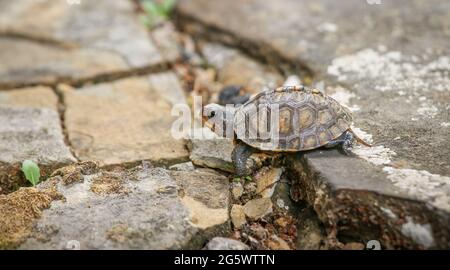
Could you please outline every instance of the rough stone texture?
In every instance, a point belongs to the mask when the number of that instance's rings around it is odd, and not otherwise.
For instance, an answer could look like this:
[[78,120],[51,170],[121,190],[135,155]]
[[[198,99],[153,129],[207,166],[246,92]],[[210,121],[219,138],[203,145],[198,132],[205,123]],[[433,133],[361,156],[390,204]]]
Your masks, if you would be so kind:
[[173,171],[169,173],[176,181],[183,191],[184,196],[182,199],[183,203],[191,210],[192,214],[191,220],[194,225],[200,228],[205,229],[214,226],[224,224],[228,222],[228,203],[229,197],[228,180],[225,176],[221,175],[214,171],[209,169],[198,169],[194,171]]
[[39,1],[13,1],[1,0],[0,5],[0,60],[2,64],[0,71],[0,87],[7,87],[40,83],[54,83],[55,81],[88,79],[102,75],[120,72],[128,72],[132,69],[140,69],[159,64],[165,61],[151,40],[144,26],[138,21],[131,2],[126,0],[112,1],[105,0],[97,1],[83,1],[78,5],[70,5],[65,1],[55,1],[51,0]]
[[[342,156],[337,150],[321,151],[309,154],[305,158],[291,157],[288,162],[288,177],[294,181],[291,191],[291,197],[296,200],[305,200],[312,206],[327,229],[328,233],[339,238],[361,239],[365,242],[376,239],[381,242],[383,248],[435,248],[448,249],[450,241],[449,219],[448,212],[430,205],[428,201],[414,200],[411,195],[395,185],[386,177],[381,169],[377,170],[365,161],[355,157],[351,158]],[[353,168],[346,170],[341,168]]]
[[192,162],[189,161],[187,162],[175,164],[169,167],[170,170],[181,171],[191,171],[195,170],[195,167]]
[[242,205],[234,204],[231,209],[230,213],[230,217],[234,228],[238,229],[245,224],[246,224],[246,219],[245,215],[244,208]]
[[165,22],[165,23],[152,30],[151,35],[153,41],[163,57],[167,61],[173,62],[181,59],[181,49],[178,44],[179,44],[179,36],[175,29],[175,26],[170,22]]
[[45,84],[53,84],[59,81],[71,81],[79,79],[87,79],[103,73],[115,73],[121,70],[127,69],[127,65],[119,55],[108,51],[102,51],[91,49],[69,50],[58,46],[34,42],[26,39],[3,37],[0,36],[0,61],[2,64],[0,67],[0,88],[7,88],[24,85]]
[[213,66],[217,71],[217,81],[224,85],[243,85],[250,93],[257,93],[267,88],[273,88],[279,86],[283,81],[282,77],[277,71],[266,66],[243,54],[237,50],[215,43],[206,43],[201,45],[201,51],[208,64]]
[[247,250],[251,249],[248,246],[241,242],[233,239],[221,237],[216,237],[212,239],[211,239],[205,247],[206,250]]
[[171,128],[174,118],[170,116],[171,107],[164,99],[149,83],[147,77],[137,77],[75,89],[65,86],[60,86],[66,104],[65,117],[69,139],[77,156],[82,160],[98,160],[104,165],[109,165],[123,163],[131,163],[142,160],[148,160],[156,164],[172,164],[187,160],[188,154],[183,141],[174,139],[171,134]]
[[[176,175],[172,177],[170,172],[161,168],[149,168],[146,164],[127,170],[106,171],[102,170],[91,175],[83,175],[82,181],[67,184],[63,182],[64,172],[38,186],[39,190],[54,187],[65,199],[52,202],[50,208],[43,211],[41,217],[34,223],[33,228],[18,249],[65,249],[69,248],[92,249],[163,249],[202,248],[206,241],[206,237],[222,236],[228,233],[229,226],[226,219],[216,223],[199,224],[197,218],[198,206],[201,205],[203,213],[216,214],[217,209],[226,208],[228,203],[227,190],[221,182],[225,179],[216,173],[200,171],[198,173],[199,179],[207,175],[212,178],[216,177],[209,183],[210,193],[206,196],[197,191],[204,182],[196,181],[195,173],[189,172],[185,178],[181,175]],[[110,192],[98,192],[93,188],[100,186]],[[214,202],[205,201],[210,199],[209,195],[213,197]]]
[[[294,73],[302,72],[311,76],[322,90],[353,111],[355,122],[355,133],[376,145],[371,148],[356,146],[353,151],[356,157],[345,157],[334,151],[307,154],[304,169],[294,169],[293,180],[302,183],[306,200],[313,205],[326,226],[353,223],[349,232],[358,234],[365,239],[379,239],[385,247],[394,248],[404,247],[449,248],[448,230],[450,207],[450,157],[449,136],[450,68],[448,42],[450,34],[449,2],[444,0],[422,1],[383,1],[379,6],[356,0],[341,2],[329,0],[314,3],[304,0],[263,1],[251,0],[236,5],[229,1],[183,0],[177,9],[180,26],[197,36],[239,47],[251,54]],[[339,230],[340,236],[346,233]]]
[[272,212],[272,205],[273,207],[271,200],[268,198],[261,198],[257,199],[253,199],[247,202],[244,206],[244,211],[246,216],[252,219],[259,219],[263,217]]
[[282,172],[283,174],[283,169],[281,168],[266,168],[264,169],[259,171],[257,175],[255,177],[255,181],[257,185],[256,192],[258,194],[265,198],[271,198],[274,193],[277,183],[280,179]]
[[172,72],[165,72],[163,73],[153,74],[149,76],[149,80],[151,87],[161,95],[166,100],[173,105],[182,104],[186,104],[186,98],[182,87],[179,80],[176,75]]
[[40,166],[42,177],[46,177],[54,169],[61,166],[76,161],[68,147],[64,142],[60,120],[57,110],[57,98],[51,89],[40,87],[35,88],[13,90],[0,93],[0,193],[6,193],[16,189],[20,186],[28,184],[20,171],[20,167],[22,162],[27,159],[33,160]]
[[206,139],[191,139],[188,145],[190,152],[190,158],[192,162],[196,165],[200,166],[213,168],[218,169],[229,172],[234,172],[234,166],[231,159],[231,153],[233,149],[233,143],[231,139]]
[[58,108],[58,98],[55,94],[53,90],[47,87],[32,87],[28,88],[24,88],[15,90],[5,91],[0,92],[0,106],[22,107],[29,108],[45,108],[52,109],[57,112]]

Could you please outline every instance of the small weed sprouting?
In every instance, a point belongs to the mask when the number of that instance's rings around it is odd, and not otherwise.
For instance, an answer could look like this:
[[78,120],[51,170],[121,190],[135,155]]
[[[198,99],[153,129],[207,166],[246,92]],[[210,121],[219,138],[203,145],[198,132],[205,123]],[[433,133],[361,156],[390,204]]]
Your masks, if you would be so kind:
[[26,160],[22,163],[22,167],[21,170],[22,170],[24,174],[26,179],[34,186],[36,186],[40,181],[40,170],[37,164],[30,160]]
[[164,0],[160,1],[152,0],[142,0],[142,7],[146,15],[141,16],[141,19],[147,27],[152,28],[156,26],[157,24],[168,20],[172,11],[175,6],[177,0]]
[[245,176],[245,178],[244,179],[248,182],[252,181],[252,177],[250,176]]

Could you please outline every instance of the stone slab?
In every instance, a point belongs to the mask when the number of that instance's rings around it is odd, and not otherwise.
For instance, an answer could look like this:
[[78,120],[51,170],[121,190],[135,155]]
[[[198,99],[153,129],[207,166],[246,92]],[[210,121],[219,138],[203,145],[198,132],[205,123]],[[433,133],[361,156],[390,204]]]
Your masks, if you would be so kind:
[[[74,89],[67,86],[60,86],[66,104],[65,117],[69,140],[77,156],[82,160],[98,160],[104,165],[110,165],[137,162],[143,160],[148,160],[156,164],[170,165],[188,160],[188,153],[182,139],[178,140],[172,137],[171,130],[172,124],[175,119],[171,115],[171,106],[149,82],[149,77],[135,77],[111,82],[88,86],[78,89]],[[170,84],[165,85],[170,88]]]
[[59,115],[57,111],[57,98],[51,89],[42,87],[13,90],[5,92],[0,92],[0,175],[0,193],[6,193],[28,184],[21,174],[20,167],[22,162],[27,159],[32,160],[40,166],[41,170],[41,174],[43,178],[49,175],[52,170],[75,161],[69,147],[65,144]]
[[[214,223],[211,215],[207,223],[199,223],[198,214],[214,214],[218,211],[228,211],[228,187],[222,180],[228,180],[214,172],[198,172],[204,177],[207,173],[210,178],[218,180],[209,183],[210,191],[217,205],[200,202],[210,197],[198,193],[195,199],[189,196],[205,183],[196,180],[195,173],[189,172],[188,178],[178,173],[174,178],[167,170],[160,168],[149,168],[146,164],[127,170],[104,171],[100,169],[83,172],[79,180],[71,183],[64,182],[65,175],[77,169],[77,165],[60,170],[61,173],[38,186],[39,191],[51,190],[60,194],[60,198],[52,201],[33,221],[25,220],[32,223],[31,229],[27,224],[22,224],[26,230],[19,231],[23,235],[8,245],[23,249],[165,249],[201,249],[209,239],[218,236],[224,236],[229,233],[228,215]],[[26,202],[27,196],[19,198]],[[11,194],[10,202],[16,198]],[[5,222],[8,227],[8,215]]]
[[55,83],[55,81],[75,81],[92,79],[101,76],[114,75],[118,73],[125,73],[161,64],[166,61],[152,41],[144,25],[139,21],[132,2],[127,0],[111,1],[106,0],[96,1],[82,1],[78,4],[71,5],[64,1],[54,1],[50,0],[40,1],[13,1],[1,0],[0,5],[0,60],[2,64],[0,71],[0,87],[7,88],[22,85],[28,85],[40,83]]

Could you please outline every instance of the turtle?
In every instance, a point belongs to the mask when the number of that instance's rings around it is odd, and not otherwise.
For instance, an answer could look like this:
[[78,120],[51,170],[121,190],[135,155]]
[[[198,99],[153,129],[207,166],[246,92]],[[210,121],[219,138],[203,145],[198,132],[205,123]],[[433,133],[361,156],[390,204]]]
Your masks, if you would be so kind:
[[237,176],[246,176],[246,162],[250,155],[256,152],[277,153],[285,153],[302,152],[324,147],[325,148],[339,147],[346,154],[350,154],[349,150],[355,141],[366,146],[372,146],[357,136],[351,128],[353,118],[349,109],[321,91],[304,86],[285,86],[263,91],[251,98],[243,104],[236,107],[232,105],[224,106],[212,103],[203,107],[203,120],[207,127],[222,137],[232,137],[234,141],[234,148],[232,152],[232,160],[235,166]]

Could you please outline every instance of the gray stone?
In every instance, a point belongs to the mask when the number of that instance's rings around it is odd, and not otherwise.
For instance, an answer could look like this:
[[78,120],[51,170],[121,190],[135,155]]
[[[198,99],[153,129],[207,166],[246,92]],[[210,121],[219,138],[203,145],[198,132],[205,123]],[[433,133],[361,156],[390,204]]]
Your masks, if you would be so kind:
[[64,138],[58,113],[56,110],[57,102],[56,95],[48,88],[36,87],[38,88],[23,89],[5,92],[0,95],[0,144],[0,193],[6,193],[16,189],[20,186],[26,185],[26,182],[23,178],[20,170],[20,166],[23,161],[29,159],[37,163],[41,169],[41,175],[44,177],[49,175],[52,170],[75,161],[68,146],[64,142]]
[[232,184],[232,194],[234,199],[237,200],[243,195],[244,189],[242,183],[238,182]]
[[52,45],[35,42],[25,39],[5,37],[0,37],[0,61],[2,65],[0,68],[0,88],[9,88],[35,84],[55,84],[58,80],[69,81],[90,78],[100,74],[114,73],[128,68],[122,57],[108,51],[101,51],[93,49],[89,49],[69,50],[56,45]]
[[[202,35],[214,40],[243,48],[247,52],[253,54],[279,66],[285,64],[295,68],[304,68],[316,72],[326,72],[327,65],[336,57],[380,44],[403,48],[409,52],[417,48],[419,52],[426,47],[445,49],[447,45],[449,20],[447,15],[448,3],[444,0],[433,0],[424,4],[419,0],[412,1],[406,0],[385,2],[380,5],[370,5],[365,1],[354,0],[343,3],[330,0],[315,3],[305,0],[284,0],[275,2],[259,0],[252,0],[236,5],[230,2],[217,0],[182,0],[178,6],[177,13],[180,27],[198,36]],[[426,20],[427,16],[433,16],[433,20]],[[352,14],[359,14],[359,16],[348,16]]]
[[0,60],[2,64],[0,71],[0,87],[4,88],[41,83],[50,84],[62,81],[72,81],[87,80],[102,76],[112,76],[122,73],[127,73],[135,69],[142,69],[161,64],[166,61],[152,42],[144,26],[138,21],[132,3],[126,0],[121,0],[112,2],[107,0],[95,1],[81,1],[79,5],[70,5],[63,1],[8,1],[2,0],[0,12]]
[[[175,118],[170,116],[171,106],[148,81],[147,77],[134,77],[107,83],[98,84],[76,89],[63,85],[59,86],[66,104],[65,119],[69,139],[77,156],[82,160],[98,160],[103,165],[111,165],[125,163],[135,163],[143,160],[147,160],[155,164],[171,165],[188,160],[188,154],[183,140],[175,139],[171,133],[171,128]],[[165,88],[170,88],[172,84],[165,84]]]
[[195,170],[195,167],[192,162],[188,161],[183,163],[175,164],[169,167],[170,170],[181,171],[191,171]]
[[279,181],[282,173],[283,173],[283,169],[281,168],[270,168],[266,167],[259,171],[258,172],[255,177],[255,181],[257,186],[256,191],[256,193],[260,195],[264,198],[271,198],[274,193],[274,192]]
[[182,104],[186,104],[186,98],[183,89],[179,80],[176,75],[172,72],[164,72],[150,75],[149,78],[150,86],[162,96],[166,100],[173,105]]
[[242,85],[251,93],[257,93],[265,89],[279,86],[283,80],[282,76],[275,70],[258,62],[235,49],[230,48],[217,43],[206,43],[201,46],[201,51],[206,60],[206,62],[216,68],[217,72],[217,81],[224,85]]
[[176,32],[174,25],[170,22],[166,22],[151,31],[151,36],[153,41],[166,61],[174,62],[181,59],[181,49],[179,45],[179,33]]
[[220,138],[216,139],[197,139],[193,138],[195,139],[191,139],[188,145],[190,152],[190,158],[192,162],[196,165],[200,166],[213,168],[218,169],[229,172],[234,172],[234,166],[231,159],[231,153],[233,149],[233,143],[231,139],[224,139]]
[[250,218],[255,220],[260,219],[269,214],[272,212],[272,208],[273,204],[269,198],[261,198],[257,199],[253,199],[247,202],[244,206],[244,211],[246,216]]
[[230,217],[232,222],[235,229],[239,229],[241,227],[245,224],[246,224],[246,218],[244,210],[244,208],[242,205],[234,204],[231,209],[230,213]]
[[[65,249],[73,246],[82,249],[164,249],[201,248],[206,238],[224,235],[227,228],[227,206],[228,200],[221,177],[211,172],[198,172],[199,177],[217,177],[207,184],[210,192],[203,195],[196,189],[205,184],[204,180],[195,182],[195,172],[187,172],[186,177],[180,174],[171,176],[171,172],[161,168],[149,168],[145,166],[139,166],[125,171],[117,170],[110,172],[103,170],[91,175],[84,175],[82,180],[66,185],[59,176],[51,179],[40,185],[40,189],[54,188],[63,196],[65,200],[53,201],[49,209],[43,210],[40,218],[34,224],[33,229],[18,249]],[[201,221],[199,214],[216,217]],[[225,210],[225,217],[221,214]]]
[[[360,239],[365,242],[375,239],[380,241],[385,248],[440,248],[445,249],[449,247],[450,231],[448,227],[450,220],[447,211],[431,205],[431,196],[428,200],[414,199],[414,193],[407,192],[402,188],[395,185],[386,175],[381,168],[376,168],[369,163],[359,158],[342,156],[336,149],[332,151],[320,151],[306,155],[305,158],[299,158],[291,157],[287,163],[288,178],[293,180],[291,191],[291,197],[295,200],[303,200],[311,205],[331,236],[348,237],[352,239]],[[441,190],[438,186],[427,189],[430,196],[435,195],[438,201],[442,199],[445,203],[447,191]],[[414,179],[417,189],[421,188],[422,184],[438,183],[434,179],[421,175]],[[421,241],[423,233],[426,235],[426,241]],[[412,226],[415,230],[408,230]],[[407,181],[409,176],[404,176]]]
[[214,237],[216,238],[211,239],[205,247],[205,249],[210,250],[249,250],[250,248],[246,245],[240,241],[228,238],[220,237]]

